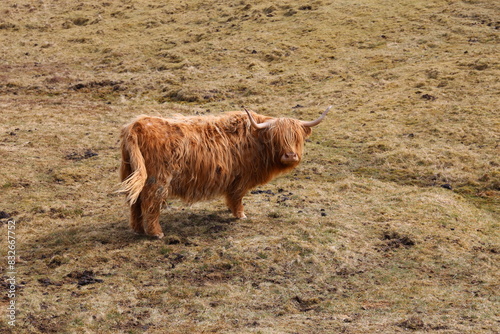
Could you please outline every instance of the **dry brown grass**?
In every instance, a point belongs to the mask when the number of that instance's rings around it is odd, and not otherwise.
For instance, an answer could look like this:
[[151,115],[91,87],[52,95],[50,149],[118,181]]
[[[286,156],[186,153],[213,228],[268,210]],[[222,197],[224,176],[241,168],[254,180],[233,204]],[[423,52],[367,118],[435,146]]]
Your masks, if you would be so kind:
[[[10,327],[5,320],[7,298],[2,298],[1,332],[11,333],[368,333],[377,332],[496,333],[500,327],[499,276],[499,90],[498,4],[490,0],[458,1],[269,1],[245,2],[188,0],[170,5],[155,1],[21,1],[0,3],[0,157],[0,209],[18,222],[17,328]],[[305,161],[294,172],[245,197],[248,220],[234,221],[221,201],[194,204],[191,208],[172,201],[161,217],[166,237],[162,242],[133,235],[127,224],[127,210],[123,198],[115,195],[119,155],[117,139],[120,127],[137,114],[208,113],[239,109],[242,104],[263,113],[311,119],[332,102],[336,109],[316,130],[306,147]],[[6,237],[1,237],[1,253],[6,253]]]

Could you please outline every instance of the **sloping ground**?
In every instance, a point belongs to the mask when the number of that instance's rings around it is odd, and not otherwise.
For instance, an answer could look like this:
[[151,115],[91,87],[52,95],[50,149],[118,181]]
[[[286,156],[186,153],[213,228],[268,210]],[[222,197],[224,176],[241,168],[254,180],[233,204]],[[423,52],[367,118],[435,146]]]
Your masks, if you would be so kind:
[[[86,2],[60,1],[23,1],[0,3],[0,129],[2,254],[7,254],[7,220],[16,220],[17,324],[15,329],[5,322],[9,297],[2,298],[2,332],[65,333],[77,332],[100,333],[300,333],[434,332],[438,333],[497,332],[500,325],[499,302],[499,128],[499,6],[492,1],[291,1],[263,2],[197,1],[163,4],[153,1]],[[119,127],[136,115],[204,114],[239,109],[244,105],[266,115],[313,119],[331,103],[336,107],[308,141],[304,161],[295,171],[245,197],[248,220],[233,220],[220,200],[186,207],[170,201],[161,219],[166,238],[160,241],[135,236],[127,226],[128,213],[122,197],[116,195]],[[8,291],[6,260],[2,266],[2,289]]]

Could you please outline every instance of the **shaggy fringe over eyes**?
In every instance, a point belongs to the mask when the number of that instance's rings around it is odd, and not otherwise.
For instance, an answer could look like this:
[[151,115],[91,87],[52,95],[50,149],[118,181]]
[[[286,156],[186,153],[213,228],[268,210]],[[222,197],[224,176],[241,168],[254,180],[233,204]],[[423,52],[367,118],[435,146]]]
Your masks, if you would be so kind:
[[268,142],[270,146],[272,146],[274,157],[279,157],[285,151],[292,151],[301,156],[304,142],[307,134],[303,126],[297,120],[286,118],[279,118],[271,124],[268,130],[269,132],[269,137]]

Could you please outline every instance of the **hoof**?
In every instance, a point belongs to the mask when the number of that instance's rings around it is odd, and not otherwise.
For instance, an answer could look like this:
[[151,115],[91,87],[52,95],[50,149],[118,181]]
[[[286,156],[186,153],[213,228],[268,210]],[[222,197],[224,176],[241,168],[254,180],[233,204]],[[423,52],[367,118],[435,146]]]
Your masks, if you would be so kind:
[[242,214],[238,214],[237,217],[237,218],[242,219],[247,219],[247,215],[246,217],[245,213],[240,213]]
[[145,234],[149,237],[156,239],[160,239],[164,238],[164,233],[160,233],[158,234]]

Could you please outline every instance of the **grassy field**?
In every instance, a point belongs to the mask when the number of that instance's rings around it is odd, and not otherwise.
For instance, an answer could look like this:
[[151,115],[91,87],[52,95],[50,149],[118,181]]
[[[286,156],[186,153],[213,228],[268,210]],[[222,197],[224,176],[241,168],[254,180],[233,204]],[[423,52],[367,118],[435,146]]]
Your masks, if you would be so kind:
[[[20,0],[0,3],[0,141],[1,293],[0,329],[2,333],[400,333],[500,333],[500,126],[499,3],[492,0],[413,0],[213,1],[185,0],[178,2],[143,0],[100,1]],[[335,107],[306,144],[304,159],[296,170],[245,196],[247,220],[234,220],[222,201],[198,203],[188,207],[177,201],[169,202],[160,219],[166,237],[160,241],[134,235],[128,225],[128,209],[122,196],[116,194],[120,158],[118,138],[121,126],[137,115],[214,114],[245,106],[263,114],[312,120],[331,103]],[[16,221],[16,298],[8,298],[8,220]],[[7,324],[9,301],[16,301],[16,327]]]

